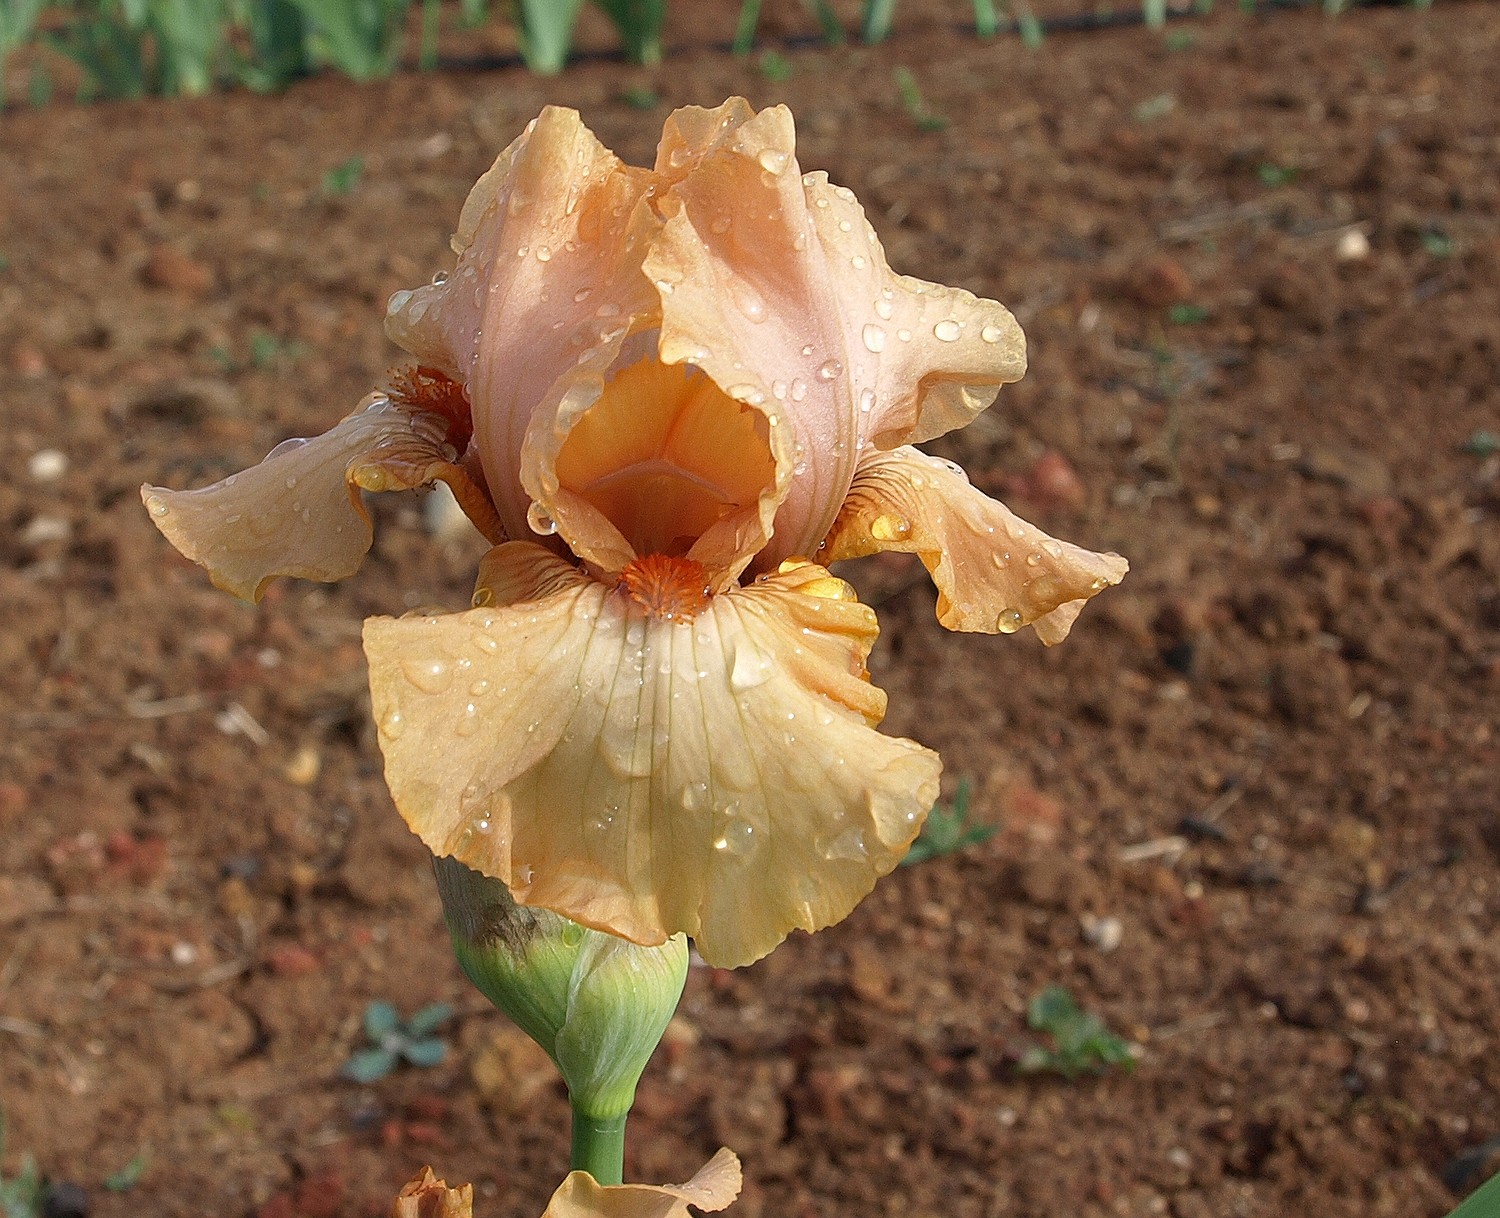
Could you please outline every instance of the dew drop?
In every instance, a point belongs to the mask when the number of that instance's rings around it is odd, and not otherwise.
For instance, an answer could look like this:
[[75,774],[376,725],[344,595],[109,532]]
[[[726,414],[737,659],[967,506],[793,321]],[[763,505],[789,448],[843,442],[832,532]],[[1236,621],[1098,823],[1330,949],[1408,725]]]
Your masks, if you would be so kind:
[[764,149],[758,156],[758,162],[763,170],[773,175],[778,175],[785,171],[790,161],[790,155],[785,151],[774,149]]
[[800,378],[794,378],[790,387],[790,397],[793,402],[802,402],[807,396],[808,388],[805,381]]
[[160,495],[151,495],[147,501],[148,510],[153,517],[160,518],[166,517],[170,512],[169,504]]
[[715,849],[741,856],[749,854],[757,844],[754,827],[748,820],[738,817],[731,817],[714,843]]
[[854,255],[851,259],[851,266],[856,270],[862,270],[866,268],[867,264],[867,259],[861,255]]
[[454,725],[455,734],[463,739],[473,736],[478,730],[479,726],[478,707],[471,702],[465,705],[464,711]]
[[884,350],[886,343],[886,331],[878,325],[869,322],[862,329],[862,339],[865,346],[871,353],[878,353]]
[[545,263],[551,260],[552,256],[551,248],[547,245],[543,244],[538,246],[535,253],[538,262]]
[[996,622],[996,630],[1003,634],[1013,634],[1023,626],[1023,615],[1019,609],[1008,608],[1001,611]]
[[1027,566],[1034,567],[1039,566],[1042,561],[1042,555],[1038,552],[1032,552],[1027,557],[1025,561]]
[[874,301],[874,309],[878,316],[883,320],[890,320],[894,311],[892,302],[884,298]]
[[400,662],[403,672],[409,682],[421,692],[431,694],[441,694],[449,688],[452,682],[452,672],[447,661],[439,657],[430,657],[425,659],[408,658]]
[[805,344],[801,349],[801,353],[804,357],[808,357],[812,355],[815,349],[812,344]]
[[993,325],[986,325],[981,330],[980,337],[984,342],[993,344],[998,342],[1002,337],[1004,332],[1000,327]]
[[710,805],[710,794],[708,784],[700,781],[687,784],[683,789],[679,797],[680,804],[687,812],[701,812],[707,810]]
[[538,502],[533,501],[527,509],[527,521],[529,526],[535,533],[545,536],[557,533],[557,523]]
[[871,536],[880,541],[893,542],[904,540],[910,536],[912,529],[911,522],[903,517],[884,514],[876,517],[871,523],[870,528]]
[[951,319],[947,319],[937,322],[933,329],[934,337],[943,342],[952,342],[957,340],[961,333],[961,327],[959,323]]
[[405,729],[406,722],[399,710],[390,710],[381,720],[379,726],[384,735],[391,739],[399,738]]
[[774,670],[774,661],[759,650],[747,640],[735,644],[730,675],[730,686],[737,691],[743,691],[760,686],[770,679]]
[[902,342],[909,342],[912,338],[912,333],[910,329],[904,327],[897,330],[897,336]]
[[863,828],[852,827],[839,834],[822,846],[821,852],[826,860],[863,860],[868,854]]
[[592,288],[584,287],[577,290],[574,294],[573,299],[575,303],[582,303],[588,299],[592,294]]
[[772,384],[772,396],[778,400],[785,400],[788,392],[788,383],[782,380],[775,380]]
[[843,371],[843,366],[841,362],[836,360],[827,360],[818,367],[817,374],[820,379],[827,381],[835,380]]
[[761,296],[747,284],[737,283],[733,289],[736,303],[742,313],[753,323],[758,324],[766,320],[766,306]]
[[432,275],[431,282],[432,286],[441,286],[447,282],[449,275],[446,271],[439,270]]
[[1062,556],[1063,552],[1063,547],[1061,543],[1054,539],[1048,538],[1041,543],[1043,550],[1049,555],[1054,558],[1058,558]]
[[471,598],[471,608],[482,608],[492,604],[494,598],[492,589],[485,587],[481,587],[476,590]]

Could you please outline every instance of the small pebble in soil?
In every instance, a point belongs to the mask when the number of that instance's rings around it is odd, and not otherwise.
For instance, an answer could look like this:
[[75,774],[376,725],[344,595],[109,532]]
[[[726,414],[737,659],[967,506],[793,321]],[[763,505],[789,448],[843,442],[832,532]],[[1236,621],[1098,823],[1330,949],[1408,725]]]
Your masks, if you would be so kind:
[[28,461],[28,471],[31,478],[38,482],[51,482],[63,477],[69,466],[67,455],[56,449],[44,449],[33,454]]
[[1081,932],[1085,941],[1102,953],[1107,954],[1111,953],[1119,947],[1123,938],[1123,922],[1117,917],[1085,914],[1080,917]]

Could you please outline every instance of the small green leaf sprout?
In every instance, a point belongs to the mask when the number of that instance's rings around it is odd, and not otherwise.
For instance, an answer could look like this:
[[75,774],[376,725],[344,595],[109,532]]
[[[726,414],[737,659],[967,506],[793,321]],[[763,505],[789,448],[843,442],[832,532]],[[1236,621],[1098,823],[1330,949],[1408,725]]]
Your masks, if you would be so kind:
[[[0,1174],[0,1218],[37,1218],[41,1214],[45,1196],[45,1189],[42,1178],[34,1158],[29,1153],[23,1156],[20,1169],[17,1175],[8,1179]],[[0,1113],[0,1154],[3,1154],[5,1135],[5,1119]]]
[[371,1047],[356,1051],[343,1066],[341,1072],[343,1077],[362,1084],[371,1084],[391,1073],[402,1059],[419,1068],[429,1068],[441,1064],[447,1056],[447,1045],[434,1034],[454,1013],[451,1005],[443,1003],[429,1005],[419,1010],[403,1023],[394,1005],[384,1001],[373,1001],[367,1006],[363,1018],[364,1031]]
[[930,108],[921,91],[914,73],[906,66],[895,68],[894,77],[904,108],[920,130],[927,132],[941,131],[950,125],[950,120]]
[[968,821],[971,790],[969,779],[961,779],[950,807],[935,805],[924,824],[921,832],[901,865],[914,865],[982,843],[992,838],[997,831],[996,826],[973,824]]
[[1082,1010],[1066,987],[1053,985],[1033,999],[1028,1008],[1027,1023],[1032,1030],[1044,1033],[1052,1039],[1052,1047],[1035,1045],[1025,1049],[1016,1067],[1022,1073],[1056,1073],[1069,1080],[1084,1074],[1102,1074],[1112,1067],[1118,1067],[1128,1072],[1134,1068],[1135,1056],[1131,1045],[1109,1029],[1098,1015]]

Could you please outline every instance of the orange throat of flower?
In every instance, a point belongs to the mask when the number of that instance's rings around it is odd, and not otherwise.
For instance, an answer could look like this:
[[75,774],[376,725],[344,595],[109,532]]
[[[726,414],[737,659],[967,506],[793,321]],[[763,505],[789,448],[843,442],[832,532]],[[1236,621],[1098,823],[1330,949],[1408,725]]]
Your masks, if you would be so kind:
[[708,605],[711,596],[708,571],[703,564],[691,559],[658,554],[653,554],[631,561],[620,573],[620,585],[634,601],[654,616],[668,620],[689,622]]

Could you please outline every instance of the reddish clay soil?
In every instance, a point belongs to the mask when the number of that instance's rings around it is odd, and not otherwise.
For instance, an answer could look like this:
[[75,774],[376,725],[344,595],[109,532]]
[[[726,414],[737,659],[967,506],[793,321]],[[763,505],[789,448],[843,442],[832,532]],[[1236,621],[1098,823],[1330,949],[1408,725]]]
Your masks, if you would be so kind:
[[[0,119],[0,622],[0,1086],[9,1174],[29,1149],[48,1173],[89,1187],[95,1215],[376,1215],[422,1163],[477,1185],[483,1215],[534,1216],[567,1167],[565,1096],[453,966],[424,854],[390,807],[373,738],[358,633],[364,615],[467,603],[477,545],[431,537],[418,499],[383,500],[370,562],[343,586],[282,583],[254,609],[215,591],[154,532],[136,494],[141,482],[198,486],[254,461],[280,439],[322,431],[398,358],[379,325],[387,295],[446,265],[446,238],[475,176],[546,101],[573,105],[627,159],[648,163],[665,109],[740,93],[795,109],[802,160],[858,191],[898,268],[1006,300],[1029,330],[1033,368],[988,417],[935,447],[1056,534],[1131,558],[1133,574],[1089,609],[1065,645],[947,635],[934,620],[932,591],[899,562],[855,574],[884,624],[873,675],[891,693],[888,729],[937,747],[998,835],[982,846],[894,873],[847,922],[734,975],[695,969],[675,1028],[644,1079],[627,1157],[632,1179],[683,1179],[722,1143],[747,1164],[739,1217],[1435,1216],[1452,1207],[1456,1157],[1500,1134],[1500,527],[1500,460],[1479,435],[1500,430],[1500,7],[1460,1],[1429,10],[1244,18],[1224,3],[1183,48],[1143,29],[1052,38],[1040,54],[915,26],[882,48],[794,49],[784,82],[710,49],[681,52],[655,73],[594,60],[553,81],[507,72],[404,77],[368,88],[317,78],[283,95],[10,112]],[[1074,1081],[1017,1075],[1027,1000],[1055,982],[1141,1047],[1136,1071]],[[456,1002],[449,1063],[361,1087],[338,1079],[371,999]],[[948,129],[923,132],[902,107],[891,74],[908,65]],[[324,174],[358,156],[364,173],[346,194],[324,189]],[[140,1155],[145,1173],[125,1194],[101,1182]],[[643,84],[661,96],[649,113],[621,99]]]

